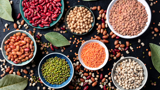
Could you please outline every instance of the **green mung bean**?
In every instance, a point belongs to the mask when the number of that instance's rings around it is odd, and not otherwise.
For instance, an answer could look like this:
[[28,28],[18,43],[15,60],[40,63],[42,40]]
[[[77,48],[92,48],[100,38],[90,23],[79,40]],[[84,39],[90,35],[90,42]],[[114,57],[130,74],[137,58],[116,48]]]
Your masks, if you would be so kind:
[[68,78],[69,76],[70,78],[70,68],[67,62],[67,61],[64,60],[66,59],[63,59],[56,57],[52,58],[54,57],[47,59],[45,63],[43,64],[41,69],[43,77],[45,78],[45,80],[51,84],[61,84],[67,80]]

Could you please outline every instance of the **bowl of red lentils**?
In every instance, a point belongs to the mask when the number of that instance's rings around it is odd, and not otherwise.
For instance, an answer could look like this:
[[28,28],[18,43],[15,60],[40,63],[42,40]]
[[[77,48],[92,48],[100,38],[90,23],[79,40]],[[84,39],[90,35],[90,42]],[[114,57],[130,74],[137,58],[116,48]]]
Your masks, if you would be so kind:
[[104,67],[108,61],[109,55],[108,49],[104,43],[100,41],[96,40],[89,40],[87,41],[81,45],[81,46],[78,52],[78,56],[79,60],[83,67],[87,68],[89,70],[98,70]]
[[137,38],[138,37],[142,35],[148,28],[150,24],[151,20],[151,11],[149,6],[145,0],[112,0],[108,7],[106,17],[107,19],[107,23],[112,32],[116,34],[118,36],[122,38],[129,39]]

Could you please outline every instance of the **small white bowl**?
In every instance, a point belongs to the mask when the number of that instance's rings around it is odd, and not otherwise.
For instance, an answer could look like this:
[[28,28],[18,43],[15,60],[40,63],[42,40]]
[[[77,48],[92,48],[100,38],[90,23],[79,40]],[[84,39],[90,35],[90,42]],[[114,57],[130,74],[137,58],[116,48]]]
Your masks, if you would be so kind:
[[[81,45],[80,49],[79,47],[78,56],[79,60],[83,67],[87,68],[89,70],[98,70],[104,67],[108,61],[109,55],[108,49],[105,44],[100,41],[96,40],[89,40],[87,41]],[[86,44],[91,43],[91,42],[95,42],[98,43],[105,48],[106,56],[106,57],[103,64],[96,68],[92,68],[87,66],[84,64],[82,59],[81,58],[81,52],[83,48]]]
[[144,80],[142,81],[142,85],[140,87],[133,89],[128,89],[131,90],[141,90],[146,83],[148,78],[148,72],[146,67],[142,61],[134,57],[128,56],[129,57],[125,57],[117,61],[113,67],[112,70],[111,74],[112,80],[114,84],[118,89],[123,90],[127,90],[123,88],[114,80],[113,76],[114,78],[115,69],[119,63],[120,63],[124,60],[127,59],[131,59],[135,61],[140,65],[142,66],[144,73]]
[[149,6],[145,0],[138,0],[139,2],[143,4],[143,6],[145,6],[146,11],[148,15],[148,22],[147,22],[145,27],[144,28],[138,35],[130,36],[124,36],[116,32],[113,28],[109,21],[109,19],[110,11],[112,7],[116,2],[118,0],[112,0],[107,9],[106,15],[107,21],[107,23],[112,32],[116,34],[118,36],[125,39],[131,39],[136,38],[142,35],[148,28],[151,22],[151,10]]

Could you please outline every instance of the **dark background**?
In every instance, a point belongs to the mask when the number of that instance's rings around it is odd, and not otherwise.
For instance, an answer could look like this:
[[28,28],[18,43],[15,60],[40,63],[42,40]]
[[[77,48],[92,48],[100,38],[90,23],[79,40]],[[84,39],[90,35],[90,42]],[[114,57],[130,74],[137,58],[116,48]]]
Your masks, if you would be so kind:
[[[129,50],[130,54],[127,55],[125,52],[121,52],[125,55],[123,56],[131,56],[138,57],[146,64],[148,71],[149,76],[148,79],[146,86],[143,90],[160,90],[160,81],[158,78],[160,75],[154,68],[152,64],[151,59],[148,55],[148,52],[146,52],[146,49],[149,49],[149,43],[152,43],[159,44],[159,33],[156,33],[157,35],[158,36],[153,39],[151,38],[155,35],[150,33],[154,30],[150,28],[153,27],[158,27],[159,29],[158,24],[160,19],[159,14],[159,8],[160,4],[158,1],[158,3],[153,5],[151,8],[151,10],[155,10],[155,13],[152,13],[152,21],[150,26],[146,32],[141,36],[135,39],[129,40],[128,40],[132,45],[133,49],[134,47],[134,52],[133,52]],[[108,6],[111,0],[99,0],[95,2],[84,2],[81,0],[78,3],[78,0],[68,0],[69,2],[69,4],[66,4],[66,2],[67,0],[64,0],[65,2],[65,6],[68,10],[68,5],[70,6],[79,5],[84,5],[90,7],[96,6],[100,5],[103,9],[107,9]],[[5,36],[7,34],[11,31],[15,30],[13,27],[13,22],[8,22],[2,19],[0,21],[0,29],[1,27],[0,34],[0,42],[2,42],[2,40]],[[63,52],[62,53],[66,55],[69,55],[71,60],[73,60],[72,58],[74,57],[74,53],[79,51],[77,50],[80,48],[76,48],[75,45],[71,45],[65,48],[67,49]],[[36,65],[37,66],[34,68],[30,68],[34,70],[36,76],[38,77],[37,69],[40,61],[44,55],[42,55],[40,50],[40,46],[38,44],[38,49],[37,54],[34,60],[34,62]],[[13,0],[12,9],[12,14],[15,21],[16,23],[16,18],[19,12],[19,0]],[[112,68],[114,61],[115,63],[118,59],[117,60],[113,60],[107,63],[108,64],[104,67],[104,71],[102,72],[99,73],[108,74],[109,71],[106,69],[111,68]],[[96,27],[96,25],[93,30],[88,34],[84,36],[80,36],[85,40],[91,39],[89,38],[94,35],[97,34]],[[114,44],[113,44],[115,39],[112,39],[110,38],[108,39],[110,43],[105,45],[110,49],[112,49],[114,48]],[[54,26],[50,28],[45,30],[36,30],[36,33],[39,32],[42,34],[53,31]],[[35,87],[31,87],[27,86],[26,90],[36,90],[38,85],[39,86],[40,86],[42,90],[42,86],[38,83]],[[141,46],[142,45],[137,42],[139,38],[141,41],[145,43],[145,46],[139,49],[136,49],[137,46]],[[5,23],[8,23],[9,25],[10,31],[6,30],[6,32],[3,32],[3,30]],[[62,34],[68,39],[74,35],[69,32]],[[32,65],[31,63],[27,65],[22,67],[13,67],[15,68],[14,71],[20,70],[22,68],[26,68],[26,66],[30,66]],[[97,86],[93,88],[93,87],[90,86],[89,90],[101,90],[98,84]],[[152,86],[150,81],[158,83],[157,84],[157,86]],[[95,17],[98,17],[98,11],[93,11],[95,15]],[[43,42],[47,42],[43,36],[42,35],[41,40]],[[123,43],[125,44],[126,39],[120,39],[122,42]],[[27,28],[27,31],[31,30],[32,32],[33,28],[30,26],[28,30]],[[59,48],[58,50],[55,50],[55,52],[61,52]],[[3,59],[3,57],[1,53],[0,55],[0,59]],[[50,52],[48,53],[54,52],[49,49],[46,49]],[[64,25],[63,21],[62,23],[61,21],[60,26]],[[107,32],[110,32],[110,30],[111,29],[107,28]],[[66,86],[64,89],[65,90],[69,90]],[[20,29],[25,30],[24,26]],[[74,36],[79,39],[80,37],[78,36]],[[147,1],[150,5],[150,1],[148,0]],[[71,54],[70,50],[74,50],[73,51]],[[66,12],[65,10],[63,18]],[[96,20],[96,22],[102,22]],[[153,23],[153,22],[155,22],[154,26]],[[145,52],[145,54],[141,53],[144,52]],[[1,75],[3,73],[1,72],[0,72]],[[11,65],[9,64],[7,63],[7,65]],[[21,17],[20,22],[22,19]],[[145,58],[142,57],[145,56]],[[1,83],[3,83],[2,81]],[[83,88],[81,89],[83,90]],[[23,77],[23,74],[22,75]],[[112,85],[113,87],[113,84]]]

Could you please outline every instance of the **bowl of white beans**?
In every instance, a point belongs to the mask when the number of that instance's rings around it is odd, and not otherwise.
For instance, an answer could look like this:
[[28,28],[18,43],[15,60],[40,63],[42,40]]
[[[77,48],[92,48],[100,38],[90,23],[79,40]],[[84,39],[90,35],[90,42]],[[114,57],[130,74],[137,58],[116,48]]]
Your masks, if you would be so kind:
[[118,89],[123,90],[139,90],[146,84],[148,77],[148,72],[146,67],[142,61],[134,57],[126,57],[122,58],[114,64],[111,74],[112,78],[112,80],[114,84]]

